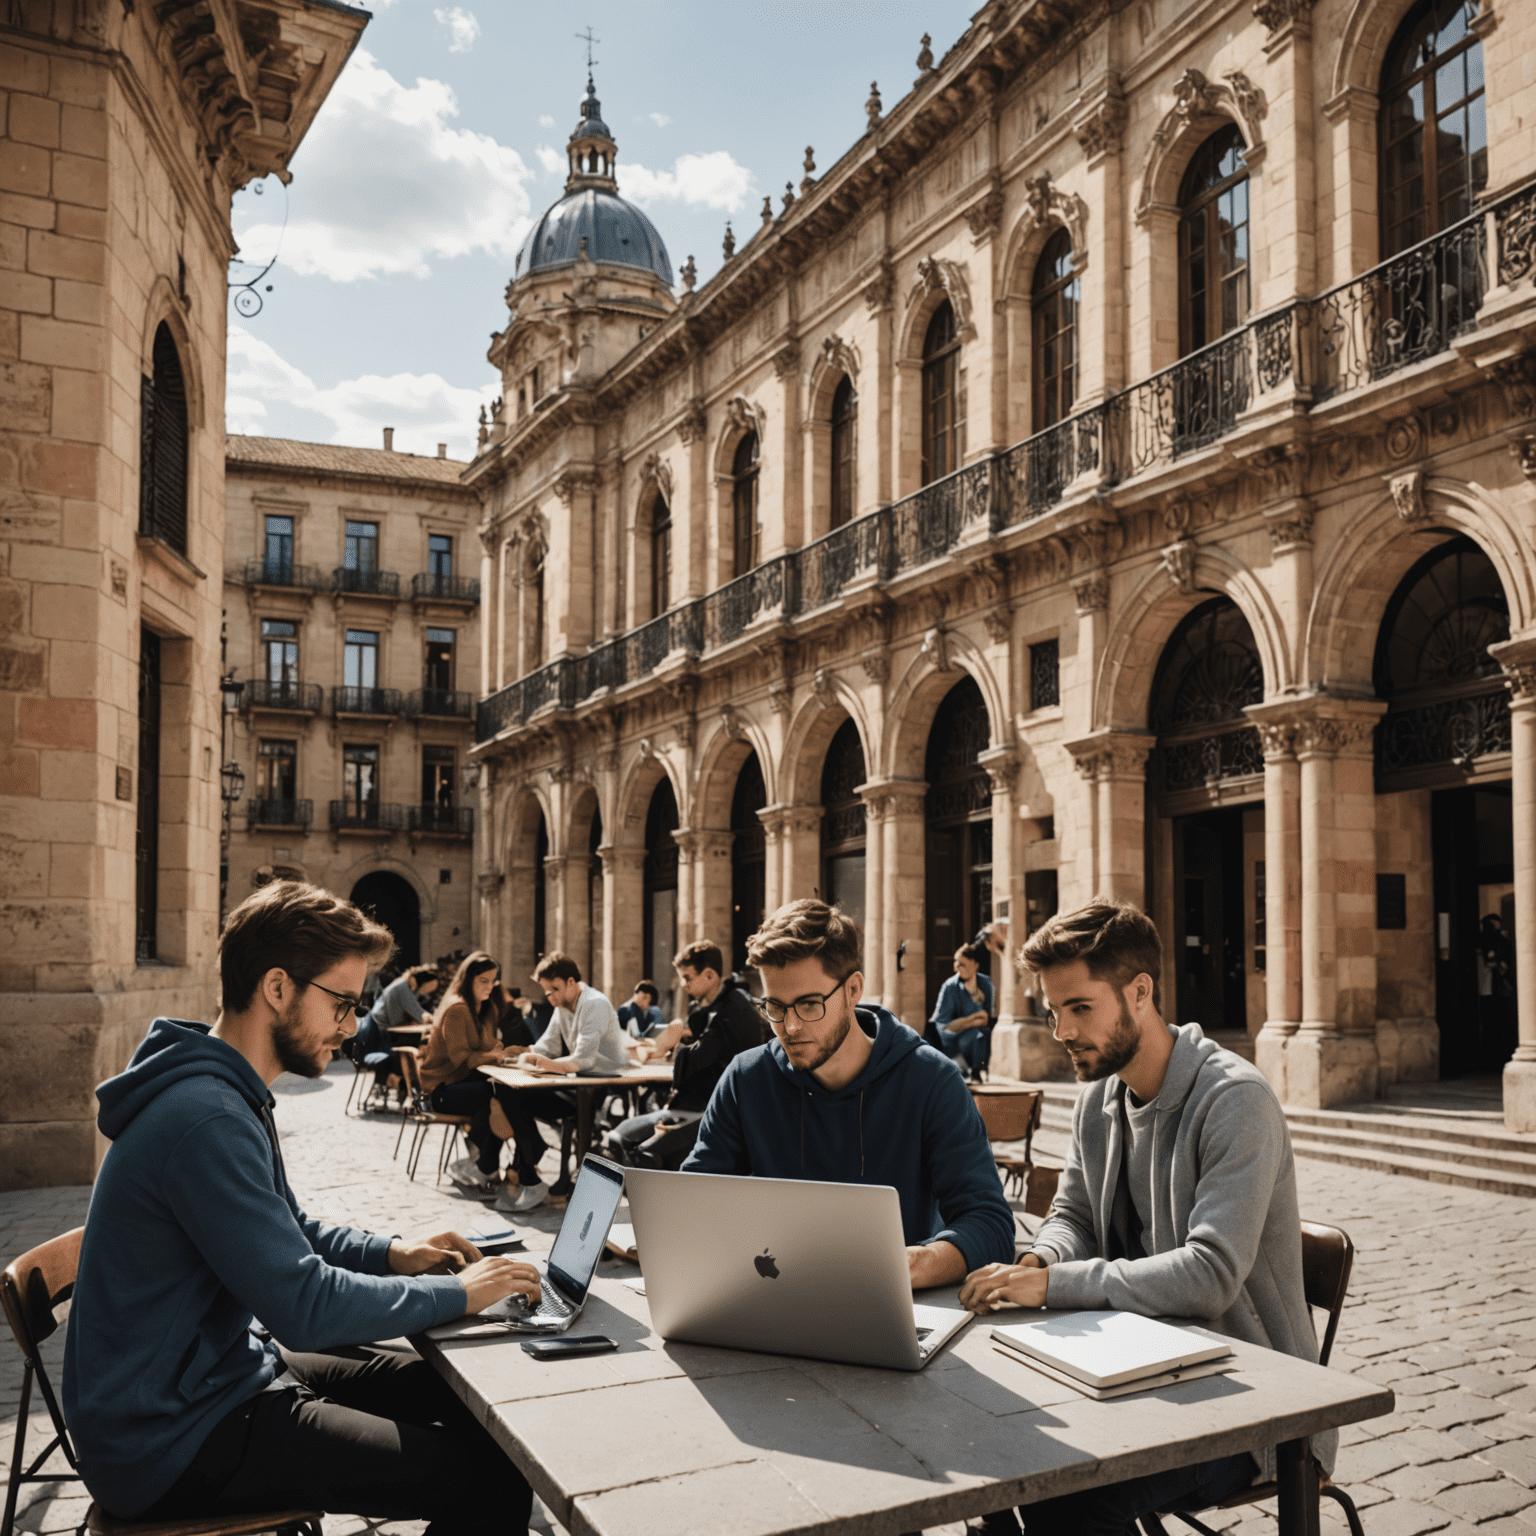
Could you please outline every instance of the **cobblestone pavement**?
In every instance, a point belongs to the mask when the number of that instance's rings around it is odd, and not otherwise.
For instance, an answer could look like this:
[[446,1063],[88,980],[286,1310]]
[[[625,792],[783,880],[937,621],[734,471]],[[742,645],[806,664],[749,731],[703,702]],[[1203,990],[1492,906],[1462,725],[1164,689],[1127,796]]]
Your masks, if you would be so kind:
[[[1398,1403],[1394,1414],[1344,1431],[1337,1478],[1355,1497],[1369,1536],[1536,1535],[1536,1203],[1302,1159],[1297,1166],[1304,1214],[1344,1226],[1357,1244],[1356,1266],[1332,1364],[1394,1388]],[[291,1182],[310,1214],[381,1231],[419,1233],[472,1224],[483,1208],[432,1182],[435,1133],[414,1184],[391,1156],[397,1124],[380,1115],[342,1117],[352,1068],[339,1062],[319,1081],[279,1080],[277,1116]],[[7,1257],[83,1221],[90,1189],[70,1187],[0,1195],[0,1253]],[[85,1513],[79,1486],[59,1482],[24,1491],[20,1531],[71,1532]],[[8,1336],[0,1347],[0,1477],[8,1470],[20,1389],[20,1362]],[[1242,1536],[1273,1527],[1271,1512],[1257,1507],[1210,1517],[1207,1522]],[[561,1212],[547,1209],[530,1217],[530,1248],[548,1248]],[[327,1536],[370,1530],[362,1520],[334,1516],[326,1521]],[[1060,1138],[1047,1134],[1035,1143],[1048,1160],[1065,1150]],[[63,1330],[45,1348],[57,1381],[62,1353]],[[375,1528],[392,1536],[422,1529],[411,1523],[386,1523]],[[1325,1500],[1324,1527],[1344,1529]],[[46,1420],[34,1413],[30,1437],[43,1433]],[[551,1530],[547,1515],[536,1508],[535,1528]],[[616,1261],[604,1261],[611,1273],[632,1272]]]

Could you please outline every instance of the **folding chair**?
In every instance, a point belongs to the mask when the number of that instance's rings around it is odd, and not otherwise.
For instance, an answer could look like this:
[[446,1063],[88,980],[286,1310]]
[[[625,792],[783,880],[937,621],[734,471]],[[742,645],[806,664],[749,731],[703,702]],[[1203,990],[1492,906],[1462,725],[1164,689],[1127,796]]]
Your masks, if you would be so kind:
[[413,1047],[403,1047],[398,1051],[404,1083],[405,1098],[395,1152],[396,1158],[407,1122],[413,1126],[413,1138],[408,1154],[407,1175],[413,1181],[425,1140],[433,1126],[440,1124],[443,1128],[436,1182],[440,1183],[457,1138],[472,1123],[469,1116],[435,1112],[421,1086],[418,1050]]
[[[1302,1221],[1303,1292],[1309,1306],[1328,1311],[1328,1321],[1319,1353],[1319,1363],[1327,1366],[1351,1275],[1354,1252],[1352,1241],[1342,1228]],[[1348,1493],[1333,1484],[1319,1466],[1319,1493],[1339,1504],[1353,1536],[1365,1536],[1356,1506]],[[1141,1523],[1148,1536],[1167,1536],[1159,1516],[1173,1516],[1204,1536],[1218,1536],[1186,1509],[1173,1507],[1142,1517]],[[1268,1481],[1238,1491],[1214,1507],[1224,1510],[1279,1497],[1278,1482]]]
[[[57,1308],[72,1297],[84,1228],[80,1227],[29,1250],[8,1265],[0,1276],[0,1299],[23,1360],[23,1380],[4,1512],[0,1536],[12,1536],[21,1484],[81,1481],[71,1440],[51,1382],[42,1361],[38,1346],[58,1329]],[[251,1536],[264,1532],[302,1532],[321,1536],[322,1511],[301,1510],[163,1521],[117,1519],[92,1502],[76,1536]],[[24,1459],[32,1385],[35,1380],[47,1408],[54,1432],[53,1440],[28,1464]],[[40,1470],[56,1451],[64,1455],[69,1472],[47,1472]]]

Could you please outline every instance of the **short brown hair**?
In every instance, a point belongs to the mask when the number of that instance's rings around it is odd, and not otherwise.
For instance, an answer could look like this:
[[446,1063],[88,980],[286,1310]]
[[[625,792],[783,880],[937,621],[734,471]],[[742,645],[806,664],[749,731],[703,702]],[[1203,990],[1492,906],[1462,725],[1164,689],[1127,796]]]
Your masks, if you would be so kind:
[[534,980],[571,981],[581,982],[583,978],[577,962],[571,957],[560,951],[553,951],[544,955],[537,963],[532,974]]
[[408,968],[404,974],[408,983],[418,987],[426,980],[441,981],[437,970],[434,966],[422,964]]
[[1098,898],[1072,912],[1053,916],[1025,942],[1019,954],[1022,964],[1036,972],[1082,960],[1093,979],[1107,981],[1120,990],[1139,974],[1146,973],[1153,982],[1153,1006],[1160,1009],[1161,941],[1154,923],[1144,912],[1128,901]]
[[673,958],[673,965],[677,970],[686,967],[699,974],[712,969],[717,975],[725,976],[725,964],[721,948],[709,940],[698,940],[690,943],[676,953]]
[[660,991],[656,984],[648,979],[643,979],[637,983],[633,989],[633,994],[644,992],[650,996],[652,1005],[659,1005]]
[[986,949],[981,945],[967,942],[956,950],[953,957],[954,961],[965,959],[970,960],[979,964],[986,959]]
[[751,966],[780,968],[815,956],[830,977],[845,978],[861,968],[861,940],[857,924],[840,907],[807,897],[784,905],[771,914],[747,942],[747,958]]
[[396,948],[390,932],[351,903],[316,885],[295,881],[273,881],[254,892],[229,913],[219,938],[218,953],[224,1011],[238,1013],[249,1007],[266,972],[280,968],[302,987],[341,960],[361,955],[371,971],[386,963]]

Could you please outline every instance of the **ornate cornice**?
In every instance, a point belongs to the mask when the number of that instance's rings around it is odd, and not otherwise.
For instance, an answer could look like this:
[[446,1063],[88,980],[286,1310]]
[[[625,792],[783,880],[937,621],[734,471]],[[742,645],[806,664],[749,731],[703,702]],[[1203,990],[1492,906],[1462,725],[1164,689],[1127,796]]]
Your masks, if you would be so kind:
[[1147,758],[1155,745],[1155,738],[1145,733],[1098,731],[1087,737],[1062,744],[1072,757],[1078,772],[1087,782],[1144,778]]

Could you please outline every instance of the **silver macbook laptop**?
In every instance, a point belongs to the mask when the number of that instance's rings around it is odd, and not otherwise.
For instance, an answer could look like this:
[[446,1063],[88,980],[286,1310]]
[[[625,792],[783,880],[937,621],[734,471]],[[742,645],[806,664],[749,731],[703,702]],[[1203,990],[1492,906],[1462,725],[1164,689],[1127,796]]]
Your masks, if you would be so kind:
[[914,1305],[897,1193],[890,1187],[628,1169],[626,1185],[652,1325],[664,1339],[918,1371],[970,1320],[971,1314],[959,1308]]
[[512,1296],[483,1310],[478,1319],[500,1323],[516,1332],[555,1333],[567,1330],[582,1309],[624,1189],[624,1169],[591,1154],[584,1159],[542,1277],[540,1301],[530,1305],[524,1296]]

